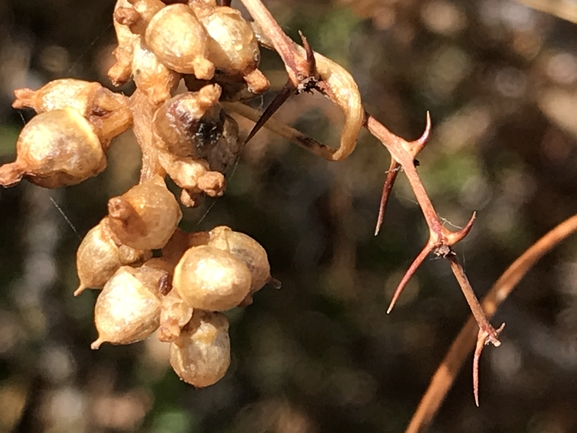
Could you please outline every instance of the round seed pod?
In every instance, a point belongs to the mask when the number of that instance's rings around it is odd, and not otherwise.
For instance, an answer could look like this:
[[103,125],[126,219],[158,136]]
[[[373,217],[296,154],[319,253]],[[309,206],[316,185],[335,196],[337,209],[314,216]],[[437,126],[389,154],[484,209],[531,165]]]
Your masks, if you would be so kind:
[[12,105],[14,108],[21,109],[27,107],[34,109],[38,113],[67,108],[75,109],[78,113],[84,116],[87,112],[93,95],[96,91],[102,87],[100,83],[94,82],[90,82],[74,79],[61,79],[52,81],[35,91],[27,88],[17,89],[14,92],[16,98]]
[[197,92],[189,92],[178,95],[166,101],[156,112],[153,119],[153,130],[159,139],[155,142],[161,150],[165,150],[176,156],[185,157],[202,158],[215,146],[222,135],[224,119],[218,100],[221,94],[221,88],[217,85],[208,85],[203,87]]
[[47,188],[56,188],[62,186],[75,185],[103,171],[106,166],[106,158],[99,139],[88,121],[73,109],[64,109],[42,113],[34,117],[22,130],[16,143],[17,158],[14,163],[4,165],[0,169],[0,184],[6,187],[15,185],[24,177],[36,185]]
[[149,259],[152,255],[151,250],[139,250],[123,245],[119,245],[113,241],[106,217],[100,223],[89,231],[82,241],[77,251],[76,258],[76,266],[78,275],[80,280],[80,285],[73,295],[77,296],[87,288],[102,288],[106,283],[119,268],[124,265],[138,265]]
[[242,303],[246,305],[252,303],[252,295],[259,290],[268,282],[271,280],[270,267],[266,251],[259,243],[249,236],[243,233],[234,231],[226,226],[220,226],[213,229],[209,232],[210,238],[208,245],[228,252],[241,261],[247,266],[251,273],[251,284],[250,291],[247,298]]
[[184,4],[173,4],[162,9],[152,18],[145,31],[145,41],[150,50],[167,66],[178,73],[193,74],[198,78],[208,80],[214,76],[214,65],[206,58],[208,37],[204,28],[190,7]]
[[111,230],[121,243],[137,249],[158,249],[164,247],[174,232],[182,216],[180,208],[172,193],[167,189],[164,181],[159,175],[133,187],[122,196],[111,198],[108,203],[108,217]]
[[269,88],[269,81],[257,68],[260,58],[260,53],[257,39],[251,27],[238,10],[225,6],[212,8],[201,8],[195,9],[200,20],[210,37],[208,41],[208,58],[219,71],[227,75],[242,77],[247,83],[250,91],[255,94],[261,94]]
[[228,333],[229,324],[227,319],[222,313],[195,310],[191,320],[182,331],[179,337],[170,347],[170,363],[177,375],[184,381],[198,388],[209,386],[220,380],[225,374],[230,364],[230,341]]
[[194,308],[212,311],[224,311],[236,307],[248,295],[251,285],[251,272],[243,262],[227,252],[213,247],[201,245],[188,249],[176,266],[173,281],[173,286],[184,301]]
[[144,285],[138,269],[122,266],[107,283],[99,295],[95,307],[95,323],[99,336],[91,345],[92,350],[98,349],[103,342],[109,342],[115,344],[129,344],[146,338],[158,328],[161,302],[159,296]]

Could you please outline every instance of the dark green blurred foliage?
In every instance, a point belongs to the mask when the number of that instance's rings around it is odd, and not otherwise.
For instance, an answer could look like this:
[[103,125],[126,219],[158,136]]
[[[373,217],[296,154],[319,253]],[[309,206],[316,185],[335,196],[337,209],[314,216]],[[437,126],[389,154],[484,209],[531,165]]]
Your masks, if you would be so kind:
[[[384,148],[364,132],[355,153],[342,163],[328,163],[262,130],[247,148],[238,166],[228,174],[229,187],[225,196],[186,213],[181,227],[196,231],[224,224],[253,236],[268,250],[274,276],[282,281],[283,289],[264,288],[246,310],[230,311],[233,361],[226,378],[211,388],[196,390],[180,382],[167,366],[165,347],[153,340],[124,347],[105,346],[93,353],[88,344],[97,337],[91,321],[96,292],[71,297],[77,283],[73,258],[81,237],[104,216],[107,198],[125,191],[135,181],[139,166],[138,148],[127,133],[112,147],[107,172],[76,187],[47,191],[25,183],[0,193],[0,432],[245,432],[402,432],[445,351],[470,313],[443,260],[427,260],[405,291],[391,316],[384,314],[394,287],[426,239],[425,225],[407,182],[399,180],[379,237],[372,237],[380,193],[389,159]],[[470,236],[459,246],[470,280],[480,297],[519,254],[577,208],[577,116],[577,26],[510,1],[276,1],[265,2],[293,39],[301,29],[315,49],[346,66],[357,80],[368,111],[394,132],[410,140],[422,134],[426,110],[430,110],[434,124],[431,142],[420,156],[420,172],[437,210],[449,225],[463,225],[475,209],[479,218]],[[481,365],[481,408],[474,408],[469,360],[441,410],[432,430],[438,432],[569,432],[577,430],[577,281],[577,248],[571,238],[540,262],[503,306],[494,323],[507,322],[500,349],[486,349]],[[0,145],[2,163],[12,160],[16,135],[31,112],[18,113],[10,107],[13,88],[38,86],[54,78],[69,77],[109,82],[106,75],[114,38],[111,22],[112,1],[7,1],[0,4]],[[338,143],[341,114],[322,97],[305,95],[292,98],[278,116],[325,143]],[[271,52],[263,52],[263,69],[277,90],[284,80],[282,65]],[[271,96],[255,103],[265,105]]]

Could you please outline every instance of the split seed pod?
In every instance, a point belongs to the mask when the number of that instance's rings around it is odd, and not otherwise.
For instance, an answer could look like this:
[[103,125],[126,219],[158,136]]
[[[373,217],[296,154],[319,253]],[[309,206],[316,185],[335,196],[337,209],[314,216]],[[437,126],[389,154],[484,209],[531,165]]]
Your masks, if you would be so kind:
[[215,228],[210,231],[210,239],[208,245],[228,252],[246,264],[251,273],[251,284],[250,291],[246,298],[242,302],[241,306],[252,304],[252,295],[259,290],[268,282],[271,280],[270,267],[266,251],[258,242],[246,234],[234,231],[225,226],[220,226]]
[[158,249],[163,247],[168,241],[174,232],[182,216],[180,208],[172,193],[167,189],[163,179],[159,175],[133,187],[122,196],[111,198],[108,203],[108,211],[109,223],[111,230],[121,243],[137,249]]
[[182,299],[194,308],[212,311],[224,311],[238,306],[249,293],[251,285],[251,274],[246,264],[229,253],[220,249],[208,246],[197,246],[187,250],[176,267],[173,280],[173,286],[178,292]]
[[98,296],[95,308],[95,324],[99,335],[97,340],[92,343],[91,348],[98,349],[103,342],[109,342],[115,344],[129,344],[146,338],[158,328],[161,302],[159,296],[148,288],[139,276],[139,268],[124,266],[119,269],[108,282]]
[[0,167],[0,184],[6,187],[15,185],[24,177],[34,184],[47,188],[56,188],[62,186],[75,185],[103,171],[106,166],[106,158],[99,139],[88,121],[74,110],[70,109],[45,112],[34,117],[21,131],[16,144],[17,158],[15,162]]
[[170,345],[170,363],[177,375],[184,381],[198,388],[209,386],[220,380],[225,374],[230,364],[230,341],[228,333],[229,324],[227,319],[222,313],[195,310],[192,319],[186,326],[177,340]]
[[204,28],[190,7],[184,4],[174,4],[165,7],[152,18],[146,29],[145,36],[145,41],[150,50],[167,66],[178,73],[193,74],[200,79],[210,80],[214,74],[214,65],[206,57],[208,49],[208,37]]
[[139,250],[123,245],[119,245],[113,241],[107,218],[104,218],[100,223],[89,231],[82,241],[77,251],[76,258],[76,265],[77,271],[80,281],[80,285],[74,293],[77,297],[85,288],[102,288],[106,283],[119,268],[124,265],[134,265],[139,264],[150,258],[153,254],[148,250]]

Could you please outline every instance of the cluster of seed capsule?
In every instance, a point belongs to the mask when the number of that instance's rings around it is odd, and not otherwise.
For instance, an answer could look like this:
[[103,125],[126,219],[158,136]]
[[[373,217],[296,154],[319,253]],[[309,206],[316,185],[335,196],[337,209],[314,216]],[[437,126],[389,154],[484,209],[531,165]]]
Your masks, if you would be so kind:
[[[141,340],[158,330],[158,339],[170,343],[170,364],[183,380],[198,387],[209,386],[223,377],[230,362],[229,324],[222,311],[252,303],[252,295],[272,279],[266,252],[253,238],[225,227],[217,227],[207,232],[186,233],[177,228],[183,214],[176,199],[167,188],[164,179],[168,175],[181,190],[180,201],[185,206],[196,206],[204,195],[215,197],[222,195],[225,188],[224,173],[241,151],[238,126],[219,103],[249,99],[269,89],[268,79],[257,69],[260,57],[258,43],[250,26],[237,11],[208,0],[194,0],[167,4],[159,0],[118,0],[113,16],[118,45],[114,51],[116,62],[108,72],[114,86],[120,86],[132,78],[137,86],[131,97],[109,91],[99,83],[70,79],[54,80],[38,90],[20,89],[15,91],[14,108],[31,108],[38,113],[22,130],[17,140],[17,161],[0,166],[0,184],[8,188],[25,179],[41,187],[52,188],[77,184],[103,171],[106,166],[106,155],[112,139],[131,128],[142,151],[142,167],[139,183],[123,194],[108,201],[108,213],[83,239],[77,253],[77,269],[80,281],[76,296],[87,288],[101,289],[95,308],[95,322],[99,336],[91,348],[96,349],[104,342],[127,344]],[[178,93],[177,88],[183,83],[187,90]]]

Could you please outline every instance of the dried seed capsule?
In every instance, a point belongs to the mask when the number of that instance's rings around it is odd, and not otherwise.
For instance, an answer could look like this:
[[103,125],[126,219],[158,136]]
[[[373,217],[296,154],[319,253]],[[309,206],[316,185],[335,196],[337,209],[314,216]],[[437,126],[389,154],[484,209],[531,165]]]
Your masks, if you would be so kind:
[[269,88],[269,80],[257,69],[260,58],[260,53],[257,39],[251,27],[241,15],[239,11],[232,8],[223,6],[214,8],[204,7],[194,8],[197,15],[210,37],[208,43],[208,57],[219,71],[231,76],[243,77],[252,93],[261,94]]
[[98,349],[103,342],[109,342],[115,344],[129,344],[146,338],[158,328],[161,302],[160,298],[143,284],[140,268],[132,268],[125,265],[117,271],[104,287],[97,300],[95,307],[95,324],[99,335],[97,340],[92,343],[91,348]]
[[85,288],[102,288],[106,283],[119,268],[124,265],[137,265],[149,259],[152,255],[151,250],[139,250],[123,245],[119,245],[113,241],[107,218],[104,218],[100,223],[89,231],[82,241],[77,251],[76,260],[76,265],[77,271],[80,281],[80,285],[74,293],[77,297]]
[[118,61],[108,70],[108,75],[112,82],[116,86],[120,86],[128,81],[133,70],[132,64],[135,46],[140,40],[152,16],[165,6],[160,0],[118,0],[115,6],[113,21],[118,42],[118,45],[112,53]]
[[33,108],[37,113],[72,108],[88,120],[102,143],[108,144],[111,139],[128,129],[132,123],[132,114],[128,106],[128,100],[125,96],[112,92],[96,82],[89,82],[73,79],[62,79],[51,81],[36,91],[26,88],[14,90],[16,99],[13,103],[13,108],[22,108],[26,107]]
[[251,285],[251,272],[243,262],[227,252],[210,246],[196,246],[187,250],[176,267],[173,280],[173,286],[178,292],[182,299],[194,308],[212,311],[224,311],[236,307],[248,295]]
[[230,364],[230,341],[228,333],[229,324],[227,318],[220,313],[195,310],[192,319],[186,326],[177,340],[170,345],[170,363],[177,375],[184,381],[198,388],[209,386],[220,380],[225,374]]
[[162,63],[158,59],[144,44],[142,40],[138,40],[135,44],[132,62],[132,73],[136,86],[147,94],[152,104],[157,105],[167,100],[171,96],[171,92],[176,88],[181,77],[179,74],[169,69]]
[[174,232],[182,216],[180,208],[172,193],[167,189],[163,179],[159,175],[133,187],[122,196],[111,198],[108,203],[108,209],[109,223],[111,230],[121,243],[137,249],[158,249],[164,247]]
[[6,187],[15,185],[24,177],[34,184],[47,188],[53,188],[77,184],[103,171],[106,166],[106,158],[98,137],[87,120],[74,110],[70,109],[45,112],[34,117],[21,131],[16,146],[17,158],[14,163],[4,165],[0,169],[0,184]]
[[251,283],[250,292],[243,302],[243,306],[252,303],[252,295],[259,290],[268,282],[271,280],[270,267],[265,249],[256,241],[246,234],[234,231],[224,225],[213,229],[209,232],[210,238],[208,245],[228,252],[246,264],[251,273]]
[[208,37],[204,28],[188,5],[180,4],[174,4],[165,7],[152,18],[146,29],[145,36],[145,42],[152,52],[167,66],[174,71],[186,74],[194,74],[197,78],[209,80],[214,76],[214,65],[206,58],[208,41]]
[[208,85],[196,92],[189,92],[178,95],[168,100],[156,111],[153,121],[154,133],[160,138],[155,142],[162,150],[166,150],[175,156],[201,158],[215,146],[222,133],[224,120],[221,107],[217,104],[221,93],[221,88],[217,85]]
[[171,290],[162,300],[160,316],[160,326],[158,332],[158,337],[161,342],[173,342],[179,337],[181,330],[191,319],[193,312],[193,308],[185,302],[182,299],[176,290]]

